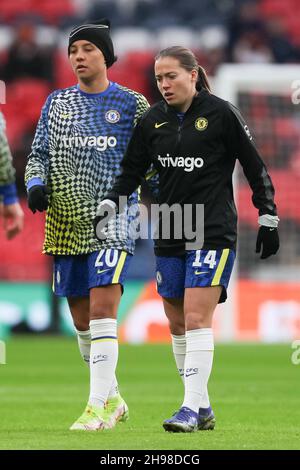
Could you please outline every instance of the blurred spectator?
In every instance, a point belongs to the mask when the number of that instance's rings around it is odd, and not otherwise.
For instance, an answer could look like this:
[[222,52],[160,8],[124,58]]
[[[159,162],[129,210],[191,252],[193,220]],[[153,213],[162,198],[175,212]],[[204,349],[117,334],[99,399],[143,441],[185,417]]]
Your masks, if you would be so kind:
[[219,66],[226,61],[227,57],[227,52],[228,34],[224,26],[215,25],[203,28],[199,35],[199,44],[201,51],[196,54],[199,62],[205,69],[208,75],[211,76],[215,75]]
[[52,83],[53,79],[53,51],[48,48],[42,48],[36,43],[35,34],[35,26],[31,23],[26,21],[19,24],[16,30],[16,36],[14,41],[11,45],[7,52],[7,61],[4,63],[2,75],[6,82],[11,82],[17,79],[30,77],[42,79]]
[[263,18],[260,17],[260,13],[256,1],[251,0],[244,3],[237,9],[237,11],[234,10],[233,15],[228,25],[229,41],[228,45],[229,55],[232,61],[234,62],[233,51],[237,43],[246,33],[250,32],[254,35],[256,33],[264,33],[264,27]]
[[273,55],[270,47],[269,47],[267,39],[262,32],[258,31],[249,31],[251,30],[245,32],[240,36],[233,49],[232,54],[234,62],[241,63],[269,63],[273,62]]
[[289,63],[299,61],[300,57],[300,51],[293,45],[288,37],[286,25],[284,23],[279,17],[274,17],[266,22],[266,27],[268,32],[270,45],[275,62],[280,63]]

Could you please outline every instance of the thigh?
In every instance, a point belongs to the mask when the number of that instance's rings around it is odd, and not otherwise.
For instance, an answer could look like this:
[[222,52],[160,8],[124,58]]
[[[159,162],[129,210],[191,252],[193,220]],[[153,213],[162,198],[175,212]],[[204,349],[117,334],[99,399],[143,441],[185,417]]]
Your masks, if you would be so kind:
[[122,293],[121,284],[117,284],[115,285],[111,285],[95,287],[90,289],[90,320],[109,318],[117,319],[117,312],[121,297]]
[[228,249],[221,249],[217,250],[196,250],[187,252],[186,259],[186,267],[185,288],[206,287],[210,287],[221,286],[220,292],[219,303],[225,302],[227,295],[227,289],[234,263],[235,257],[235,251]]
[[169,321],[170,330],[172,334],[177,335],[185,335],[185,319],[184,321],[183,297],[179,298],[164,298],[163,296],[163,300],[164,310],[166,315]]
[[185,257],[166,257],[156,256],[156,272],[157,290],[159,294],[165,299],[176,299],[183,298],[184,294],[185,272]]
[[214,311],[219,301],[222,290],[222,286],[212,286],[208,287],[199,287],[187,288],[185,289],[184,304],[184,313],[186,330],[190,330],[202,328],[211,328]]

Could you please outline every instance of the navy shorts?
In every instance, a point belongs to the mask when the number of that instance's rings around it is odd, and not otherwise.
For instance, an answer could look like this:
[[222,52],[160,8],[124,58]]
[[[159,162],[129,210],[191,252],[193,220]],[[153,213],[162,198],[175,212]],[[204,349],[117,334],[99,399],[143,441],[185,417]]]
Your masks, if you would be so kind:
[[168,298],[180,298],[184,296],[184,289],[194,287],[222,286],[222,293],[220,297],[219,303],[225,302],[227,297],[227,289],[234,263],[235,257],[235,251],[228,249],[220,249],[218,250],[199,250],[187,251],[184,256],[176,257],[156,257],[156,276],[158,293],[163,297]]
[[121,284],[123,292],[123,285],[132,255],[116,249],[102,249],[102,250],[83,255],[54,255],[53,290],[56,295],[68,297],[76,296],[89,296],[89,289],[96,287],[114,284]]

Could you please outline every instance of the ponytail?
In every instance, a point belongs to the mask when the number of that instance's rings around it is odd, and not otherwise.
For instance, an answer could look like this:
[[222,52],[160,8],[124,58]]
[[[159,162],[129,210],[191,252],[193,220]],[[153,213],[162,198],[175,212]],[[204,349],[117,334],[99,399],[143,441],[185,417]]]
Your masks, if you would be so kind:
[[198,69],[198,79],[196,84],[196,88],[198,91],[202,88],[206,89],[209,92],[211,92],[211,90],[207,75],[205,69],[201,66],[199,64]]

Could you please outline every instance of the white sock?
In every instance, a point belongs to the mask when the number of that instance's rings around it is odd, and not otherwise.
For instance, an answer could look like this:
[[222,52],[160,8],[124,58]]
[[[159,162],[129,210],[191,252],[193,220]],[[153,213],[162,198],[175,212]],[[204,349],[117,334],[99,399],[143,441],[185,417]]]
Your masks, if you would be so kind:
[[184,366],[186,351],[186,339],[185,335],[175,335],[171,334],[172,342],[172,347],[177,369],[181,378],[182,378],[183,383],[184,385]]
[[78,344],[80,352],[81,355],[83,359],[87,364],[89,366],[90,355],[90,351],[91,337],[90,330],[83,331],[77,330],[75,327],[75,329],[77,336]]
[[104,319],[94,320],[90,321],[91,338],[90,361],[90,389],[89,404],[103,407],[107,399],[111,388],[112,388],[118,356],[117,324],[117,320],[109,318]]
[[[90,356],[91,336],[90,329],[85,331],[80,331],[75,328],[77,335],[78,342],[80,353],[84,361],[87,363],[88,367],[89,367]],[[114,374],[114,377],[111,388],[109,392],[108,398],[116,397],[119,393],[118,384],[116,376]]]
[[196,412],[198,412],[199,408],[205,408],[209,407],[209,401],[207,389],[208,380],[212,369],[214,345],[213,336],[213,332],[211,328],[199,329],[186,331],[186,355],[184,367],[185,371],[185,393],[183,405],[190,408]]

